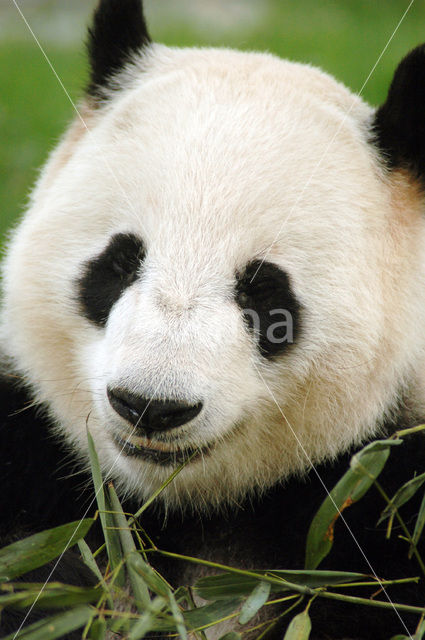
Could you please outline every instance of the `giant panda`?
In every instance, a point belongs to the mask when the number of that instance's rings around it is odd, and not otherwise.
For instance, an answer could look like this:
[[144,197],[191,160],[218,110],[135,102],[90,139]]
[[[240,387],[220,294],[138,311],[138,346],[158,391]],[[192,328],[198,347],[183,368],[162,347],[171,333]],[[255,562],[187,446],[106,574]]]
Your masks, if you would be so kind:
[[[100,0],[89,34],[90,82],[76,118],[42,170],[26,213],[10,235],[2,266],[0,447],[1,482],[1,543],[84,516],[93,494],[89,480],[87,426],[92,434],[105,478],[113,479],[122,497],[134,507],[150,497],[181,462],[191,459],[144,517],[144,527],[161,548],[245,568],[302,568],[307,529],[322,500],[344,472],[354,450],[371,440],[420,423],[425,415],[425,226],[424,203],[425,155],[425,46],[414,49],[397,68],[385,103],[375,110],[321,70],[261,53],[244,53],[227,49],[171,48],[151,42],[139,0]],[[385,541],[385,525],[375,526],[384,502],[374,489],[345,513],[349,529],[338,521],[333,550],[320,568],[349,570],[393,578],[417,574],[417,567],[407,561],[406,544],[396,535]],[[414,633],[418,616],[316,600],[311,607],[312,639],[386,640],[398,633]],[[394,450],[381,480],[390,495],[404,482],[425,469],[425,446],[421,435]],[[159,559],[155,565],[173,586],[192,584],[202,570]],[[90,581],[79,558],[66,556],[51,578],[67,582]],[[391,599],[423,606],[423,586],[409,584],[388,590]],[[2,612],[2,636],[20,625],[16,612]],[[286,618],[270,637],[283,638]]]

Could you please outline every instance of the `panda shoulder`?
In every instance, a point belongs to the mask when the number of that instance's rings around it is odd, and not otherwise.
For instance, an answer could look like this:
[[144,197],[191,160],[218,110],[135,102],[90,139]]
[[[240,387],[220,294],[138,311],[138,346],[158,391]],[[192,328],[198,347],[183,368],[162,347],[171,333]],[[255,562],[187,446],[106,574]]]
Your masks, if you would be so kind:
[[77,464],[75,456],[52,432],[51,420],[46,409],[35,401],[29,389],[23,382],[4,362],[0,366],[0,471],[3,489],[0,493],[0,511],[2,518],[0,525],[0,543],[7,539],[8,531],[17,528],[23,534],[29,534],[79,518],[81,514],[85,493],[82,487],[87,486],[87,475],[81,465]]

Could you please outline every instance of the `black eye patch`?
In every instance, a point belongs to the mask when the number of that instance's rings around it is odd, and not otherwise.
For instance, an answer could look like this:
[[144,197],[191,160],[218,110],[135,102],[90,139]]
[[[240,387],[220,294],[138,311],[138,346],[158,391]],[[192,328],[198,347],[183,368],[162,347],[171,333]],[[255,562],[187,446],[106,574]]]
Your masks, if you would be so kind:
[[135,282],[138,276],[138,270],[145,256],[145,249],[142,241],[136,235],[119,233],[113,236],[107,246],[102,253],[85,263],[83,269],[83,274],[77,282],[78,290],[78,300],[83,313],[89,320],[99,326],[105,325],[112,307],[122,294],[125,289]]
[[295,342],[299,333],[300,305],[292,289],[288,274],[276,265],[269,262],[262,262],[257,260],[249,263],[243,273],[237,273],[235,293],[236,300],[243,312],[247,326],[258,335],[258,344],[261,354],[268,359],[280,354],[287,349],[289,345]]

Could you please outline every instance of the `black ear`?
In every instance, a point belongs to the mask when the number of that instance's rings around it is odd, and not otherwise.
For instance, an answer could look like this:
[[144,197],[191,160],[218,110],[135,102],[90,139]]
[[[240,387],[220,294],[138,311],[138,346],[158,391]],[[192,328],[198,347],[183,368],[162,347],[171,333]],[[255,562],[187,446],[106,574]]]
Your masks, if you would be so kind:
[[93,24],[89,29],[88,48],[91,69],[88,93],[97,99],[101,94],[101,88],[108,84],[108,80],[123,67],[133,54],[139,51],[151,42],[147,29],[143,13],[142,0],[100,0],[97,8],[94,13]]
[[374,131],[378,146],[382,151],[390,168],[406,168],[425,181],[425,45],[421,45],[413,50],[402,60],[397,69],[390,87],[386,102],[377,110],[374,123]]

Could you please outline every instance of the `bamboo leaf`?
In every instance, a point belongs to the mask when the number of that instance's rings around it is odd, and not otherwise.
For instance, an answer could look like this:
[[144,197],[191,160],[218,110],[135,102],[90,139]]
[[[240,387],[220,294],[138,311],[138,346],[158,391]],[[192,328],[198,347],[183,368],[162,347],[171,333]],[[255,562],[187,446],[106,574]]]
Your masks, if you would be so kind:
[[414,640],[423,640],[423,639],[425,635],[425,622],[423,619],[421,623],[420,623],[414,636]]
[[248,597],[242,607],[238,622],[242,625],[247,623],[256,615],[259,610],[265,603],[270,595],[271,587],[270,583],[263,582],[259,582]]
[[259,583],[263,576],[267,575],[282,579],[281,584],[271,584],[271,593],[279,593],[288,590],[285,581],[302,585],[312,588],[359,581],[369,578],[362,574],[347,572],[337,572],[317,570],[315,571],[275,570],[270,572],[264,571],[258,572],[258,578],[230,573],[223,573],[199,579],[193,587],[194,592],[200,597],[206,600],[213,600],[226,599],[230,597],[240,597],[249,596]]
[[231,631],[222,636],[221,637],[219,640],[242,640],[242,636],[241,634],[234,631]]
[[176,601],[180,604],[186,604],[192,602],[192,600],[190,596],[188,588],[180,586],[176,589],[175,590],[173,595],[174,595]]
[[424,493],[415,525],[414,531],[412,537],[412,544],[410,545],[408,557],[411,558],[413,554],[414,550],[418,543],[424,528],[425,522],[425,493]]
[[353,502],[360,500],[370,487],[381,472],[390,454],[391,447],[401,445],[403,440],[378,440],[369,444],[351,458],[350,463],[350,469],[360,477],[360,481],[356,485],[351,496]]
[[161,597],[156,597],[150,604],[148,608],[133,626],[128,636],[128,640],[139,640],[144,637],[148,633],[155,630],[155,622],[158,615],[167,604],[166,600]]
[[78,587],[70,585],[63,585],[59,583],[51,583],[46,585],[40,595],[40,589],[42,585],[38,584],[31,585],[31,587],[22,589],[21,583],[16,583],[12,592],[5,595],[0,595],[0,608],[26,608],[32,606],[39,609],[60,608],[75,606],[79,604],[93,603],[97,602],[102,593],[101,589],[96,588]]
[[289,626],[284,636],[284,640],[308,640],[310,636],[311,628],[311,623],[309,615],[306,610],[294,617]]
[[88,640],[105,640],[106,636],[107,628],[106,621],[103,617],[99,617],[91,623],[90,630],[88,636],[87,635]]
[[137,575],[142,577],[145,583],[151,591],[167,599],[169,597],[170,589],[165,580],[158,574],[154,570],[148,563],[146,563],[138,552],[134,552],[127,557],[126,562],[129,570],[134,571]]
[[[93,615],[94,611],[90,606],[81,606],[44,619],[33,624],[23,628],[19,633],[19,640],[55,640],[62,637],[66,634],[85,626]],[[16,636],[16,631],[1,639],[4,640],[14,640]]]
[[[425,615],[425,608],[419,606],[402,604],[402,603],[373,600],[369,598],[355,597],[332,592],[328,590],[313,589],[301,584],[291,583],[288,581],[286,585],[292,592],[315,597],[356,604],[362,604],[370,607],[403,611],[420,615]],[[256,582],[259,574],[229,566],[223,565],[219,563],[156,549],[156,552],[165,557],[176,558],[192,563],[209,567],[239,576],[243,576],[254,577]],[[265,572],[260,578],[261,581],[269,582],[273,585],[277,584],[280,586],[281,578],[273,576],[273,572]],[[414,577],[406,579],[410,582],[417,582],[419,579]],[[370,584],[370,576],[367,576],[367,580],[362,584]],[[399,581],[384,581],[384,583],[394,582],[401,582]]]
[[101,572],[98,566],[91,550],[87,544],[84,539],[78,541],[79,549],[84,562],[90,569],[96,577],[98,579],[99,583],[107,595],[107,599],[109,606],[111,609],[114,607],[112,598],[110,592],[109,587],[105,581]]
[[78,540],[78,545],[80,553],[84,562],[90,569],[99,581],[101,584],[105,585],[102,574],[98,566],[89,546],[87,544],[84,539]]
[[391,516],[401,507],[413,497],[425,481],[425,473],[423,473],[413,478],[401,486],[394,495],[390,502],[383,511],[378,521],[378,525]]
[[384,467],[390,453],[390,447],[401,444],[403,440],[378,440],[368,445],[351,458],[350,467],[325,499],[316,514],[310,526],[307,538],[305,568],[314,570],[328,554],[333,545],[335,523],[345,509],[362,498],[369,489]]
[[241,599],[229,599],[216,602],[184,612],[184,618],[189,629],[196,629],[214,625],[218,623],[223,619],[227,617],[238,609],[241,603]]
[[121,541],[121,545],[125,555],[125,562],[127,567],[128,573],[135,599],[139,604],[139,608],[143,610],[149,607],[151,601],[147,584],[141,573],[135,570],[134,563],[129,559],[134,555],[138,556],[136,548],[128,523],[127,519],[123,511],[118,497],[112,484],[109,484],[109,493],[113,511],[113,516],[118,532]]
[[0,581],[12,580],[32,570],[40,567],[53,560],[75,544],[78,540],[85,536],[93,523],[92,518],[73,522],[38,533],[11,544],[0,550]]
[[170,590],[169,599],[171,612],[175,623],[177,632],[182,640],[187,640],[188,636],[184,618],[182,613],[180,609],[172,592]]
[[267,572],[271,575],[293,583],[304,585],[313,588],[341,584],[370,579],[370,576],[360,573],[339,571],[321,570],[274,570]]
[[143,611],[151,602],[148,588],[145,579],[140,572],[135,569],[133,561],[133,554],[137,556],[137,552],[135,551],[128,555],[125,560],[128,572],[129,579],[132,587],[134,597],[138,606],[139,611]]
[[127,636],[131,628],[132,622],[134,625],[134,621],[126,617],[120,617],[116,618],[111,618],[108,622],[108,630],[114,633],[118,633],[125,637],[128,640]]
[[115,583],[119,586],[123,587],[125,582],[124,571],[120,566],[122,563],[122,554],[118,535],[114,528],[113,518],[106,500],[104,489],[104,485],[99,462],[93,439],[87,428],[87,434],[88,446],[93,482],[95,490],[95,496],[97,501],[102,528],[105,540],[108,559],[112,570],[116,572]]
[[128,554],[132,552],[136,552],[136,548],[128,522],[112,483],[109,483],[108,488],[111,504],[113,510],[112,514],[114,518],[116,527],[119,529],[119,536],[121,541],[121,545],[125,554]]
[[150,611],[146,611],[141,617],[133,626],[128,636],[128,640],[138,640],[145,637],[148,633],[152,631],[155,621],[155,615]]

